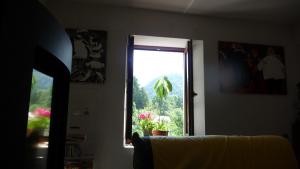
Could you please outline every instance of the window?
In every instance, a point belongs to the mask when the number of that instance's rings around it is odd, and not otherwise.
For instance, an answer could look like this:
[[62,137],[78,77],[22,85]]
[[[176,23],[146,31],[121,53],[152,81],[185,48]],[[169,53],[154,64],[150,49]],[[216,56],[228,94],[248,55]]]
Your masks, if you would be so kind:
[[[141,124],[140,119],[145,115],[151,114],[151,118],[154,126],[161,122],[165,124],[165,126],[169,132],[168,135],[173,136],[194,135],[194,109],[193,98],[196,94],[193,90],[193,60],[191,40],[182,39],[142,36],[134,35],[136,36],[129,36],[128,42],[127,59],[126,98],[126,116],[125,125],[126,143],[130,143],[131,136],[134,132],[138,132],[141,136],[145,134]],[[165,95],[165,97],[159,97],[158,90],[155,86],[162,78],[171,84],[172,90]]]

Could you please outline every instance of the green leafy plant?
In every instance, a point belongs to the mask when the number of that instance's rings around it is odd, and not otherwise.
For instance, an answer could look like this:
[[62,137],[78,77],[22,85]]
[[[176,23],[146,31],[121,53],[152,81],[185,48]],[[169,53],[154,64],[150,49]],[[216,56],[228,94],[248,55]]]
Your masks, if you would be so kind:
[[171,83],[166,76],[161,77],[159,80],[157,80],[154,86],[154,89],[157,96],[162,100],[167,97],[170,92],[172,92],[172,85]]
[[166,76],[162,76],[159,80],[158,79],[154,86],[154,90],[156,94],[156,95],[159,99],[159,116],[163,113],[162,110],[162,108],[163,100],[166,99],[169,93],[172,92],[172,85],[171,83]]
[[168,128],[166,124],[164,123],[166,122],[159,122],[155,123],[153,130],[154,129],[155,130],[159,130],[164,131],[168,130]]
[[169,125],[171,121],[170,117],[168,116],[159,116],[153,120],[155,123],[155,125],[153,129],[156,130],[167,131],[169,127]]
[[159,113],[158,117],[159,117],[158,121],[155,125],[154,129],[156,130],[160,130],[164,131],[168,130],[167,126],[164,120],[161,120],[161,114],[163,113],[162,110],[163,100],[166,99],[170,92],[172,92],[172,84],[166,76],[162,76],[159,80],[157,80],[154,86],[154,90],[156,94],[156,95],[159,99]]

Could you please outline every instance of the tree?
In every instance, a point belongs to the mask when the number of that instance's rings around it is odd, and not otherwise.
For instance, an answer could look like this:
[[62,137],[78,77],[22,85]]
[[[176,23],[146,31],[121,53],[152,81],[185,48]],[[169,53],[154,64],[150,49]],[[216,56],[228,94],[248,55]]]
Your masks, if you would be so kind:
[[169,115],[171,119],[170,130],[172,133],[172,135],[178,136],[183,135],[183,109],[181,108],[176,108],[172,109],[169,113]]
[[173,109],[174,105],[173,107],[174,103],[171,101],[174,101],[170,98],[172,97],[167,97],[164,99],[163,100],[156,96],[151,100],[151,102],[150,107],[154,110],[159,114],[165,116],[163,115],[167,115],[166,112],[172,109]]
[[141,127],[141,126],[138,125],[138,116],[139,112],[136,107],[136,105],[133,101],[132,112],[132,133],[136,132],[140,135],[144,134],[143,133],[143,131]]
[[[35,109],[39,107],[48,108],[48,110],[51,106],[52,92],[52,87],[51,85],[47,85],[47,88],[41,88],[39,84],[41,83],[41,77],[39,78],[34,75],[36,74],[33,74],[32,79],[32,83],[30,101],[30,106],[29,111],[31,112],[35,110]],[[52,83],[51,81],[47,81],[47,79],[46,78],[46,83]]]
[[137,109],[142,109],[148,105],[149,101],[148,96],[145,89],[139,85],[138,80],[136,77],[133,77],[133,101],[135,104]]

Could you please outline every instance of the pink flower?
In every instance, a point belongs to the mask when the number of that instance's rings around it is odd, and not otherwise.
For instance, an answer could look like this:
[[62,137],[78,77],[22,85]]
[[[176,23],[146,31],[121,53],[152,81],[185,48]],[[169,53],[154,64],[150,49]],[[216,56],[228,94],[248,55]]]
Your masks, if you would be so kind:
[[51,113],[51,112],[46,109],[42,108],[36,108],[34,112],[35,115],[40,116],[46,117],[50,117]]
[[139,114],[138,117],[140,119],[145,119],[146,117],[143,113],[141,114]]
[[140,119],[143,120],[147,119],[151,119],[152,117],[151,116],[151,112],[145,112],[138,115],[139,120]]

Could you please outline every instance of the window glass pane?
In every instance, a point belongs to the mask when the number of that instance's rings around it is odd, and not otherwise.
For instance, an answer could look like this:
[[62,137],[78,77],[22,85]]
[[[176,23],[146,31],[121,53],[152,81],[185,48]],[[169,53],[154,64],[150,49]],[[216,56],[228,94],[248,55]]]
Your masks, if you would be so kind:
[[27,157],[28,163],[32,169],[38,168],[39,169],[46,169],[47,162],[48,144],[49,129],[50,125],[51,111],[51,105],[53,82],[53,78],[40,72],[36,70],[33,70],[31,89],[30,98],[30,102],[28,115],[27,136]]
[[[160,128],[168,131],[169,136],[183,136],[184,108],[183,100],[184,96],[184,57],[183,53],[177,52],[154,51],[144,50],[134,50],[133,63],[133,103],[132,126],[132,133],[137,132],[141,135],[146,135],[148,134],[146,129],[156,129]],[[168,93],[162,98],[157,94],[157,90],[154,89],[155,84],[164,76],[172,84],[172,91]],[[149,132],[150,136],[151,132]]]

